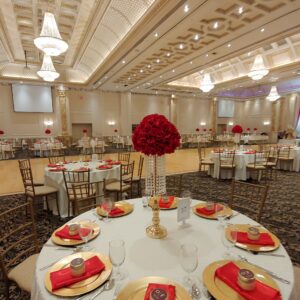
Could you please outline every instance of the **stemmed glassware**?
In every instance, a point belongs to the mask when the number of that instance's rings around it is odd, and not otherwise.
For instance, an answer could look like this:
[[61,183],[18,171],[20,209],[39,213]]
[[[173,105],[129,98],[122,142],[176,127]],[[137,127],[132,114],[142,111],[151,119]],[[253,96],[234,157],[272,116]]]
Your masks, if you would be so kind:
[[[225,259],[232,259],[233,256],[232,255],[231,251],[232,249],[235,245],[237,241],[237,229],[235,225],[229,224],[224,228],[224,230],[222,236],[222,242],[226,249],[224,256]],[[228,239],[226,235],[228,231],[231,238],[231,240]]]
[[120,272],[120,267],[123,263],[124,262],[126,253],[125,252],[125,242],[122,240],[113,240],[109,242],[109,256],[112,263],[116,268],[116,272],[114,276],[113,276],[116,280],[120,280],[124,278],[124,273]]
[[227,212],[228,214],[227,206],[223,204],[222,203],[223,209],[216,212],[216,215],[219,222],[219,228],[223,230],[225,225],[225,221],[228,216]]
[[188,273],[188,275],[184,278],[184,282],[190,287],[192,286],[193,280],[191,277],[191,273],[195,271],[198,265],[198,249],[196,245],[194,244],[184,244],[180,246],[180,262],[182,267],[184,271]]
[[87,245],[88,241],[92,235],[93,231],[93,228],[90,221],[89,221],[85,223],[81,223],[79,226],[79,235],[81,239],[82,239],[84,243],[83,250],[85,251],[89,251],[90,249],[91,248]]
[[109,217],[109,213],[110,213],[112,209],[114,204],[113,202],[114,201],[109,198],[104,198],[102,202],[101,208],[102,207],[105,211],[106,215],[106,219],[105,217],[104,222],[109,222],[111,221]]

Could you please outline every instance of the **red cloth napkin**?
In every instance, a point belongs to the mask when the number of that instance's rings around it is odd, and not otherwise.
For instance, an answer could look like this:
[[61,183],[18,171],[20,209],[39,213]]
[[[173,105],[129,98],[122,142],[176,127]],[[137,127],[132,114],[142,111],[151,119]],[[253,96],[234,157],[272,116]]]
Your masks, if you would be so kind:
[[71,275],[71,271],[70,267],[66,268],[56,271],[50,273],[50,278],[52,287],[52,291],[54,291],[63,287],[66,287],[86,279],[97,274],[102,272],[105,268],[105,266],[103,262],[97,256],[93,256],[85,261],[85,273],[82,275],[77,277]]
[[229,263],[221,267],[216,270],[215,275],[238,293],[243,297],[248,300],[281,300],[280,292],[277,290],[257,280],[256,281],[256,285],[255,289],[251,291],[247,291],[240,288],[237,283],[238,273],[240,269],[233,262],[229,262]]
[[160,198],[159,201],[159,207],[164,208],[170,208],[174,201],[175,196],[174,198],[174,196],[170,196],[169,195],[168,200],[167,202],[164,202],[163,198]]
[[[81,240],[81,236],[80,238],[79,234],[74,235],[70,235],[69,232],[69,227],[70,226],[66,225],[60,230],[55,232],[55,236],[65,239],[80,240]],[[89,231],[89,230],[84,228],[82,230],[83,234],[86,230],[87,235]]]
[[81,167],[79,168],[74,170],[74,171],[79,172],[87,171],[90,169],[86,167]]
[[274,246],[275,244],[271,237],[268,233],[262,233],[260,234],[260,238],[257,240],[253,240],[249,239],[246,232],[237,232],[237,242],[245,244],[259,245],[266,246]]
[[144,299],[145,300],[150,300],[150,295],[152,291],[153,290],[157,288],[163,289],[168,295],[168,300],[175,300],[176,298],[176,287],[172,285],[160,284],[153,283],[149,283],[148,285]]
[[58,172],[66,170],[66,168],[62,167],[55,167],[57,168],[52,168],[48,170],[51,172]]
[[206,215],[208,216],[213,214],[219,211],[223,210],[223,206],[219,205],[220,204],[215,204],[213,210],[209,210],[205,207],[197,208],[196,211],[201,214]]
[[56,167],[57,166],[56,162],[55,164],[51,163],[47,165],[49,166],[47,167]]
[[103,169],[101,170],[110,169],[113,167],[110,165],[102,165],[97,168],[99,169]]
[[118,161],[113,162],[115,161],[111,161],[110,160],[109,165],[120,165],[121,163],[122,162]]
[[255,151],[247,151],[249,152],[244,152],[244,154],[255,154]]
[[109,215],[110,216],[115,216],[119,215],[124,214],[124,210],[118,207],[113,208],[110,212]]
[[106,159],[108,160],[103,160],[108,163],[112,162],[112,159]]

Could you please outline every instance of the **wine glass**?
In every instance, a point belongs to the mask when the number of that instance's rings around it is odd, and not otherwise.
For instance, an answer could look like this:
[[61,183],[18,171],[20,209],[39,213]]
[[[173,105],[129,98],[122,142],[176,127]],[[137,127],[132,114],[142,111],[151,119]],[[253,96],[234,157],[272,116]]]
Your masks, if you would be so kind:
[[93,228],[90,221],[89,221],[85,223],[81,223],[79,227],[79,235],[81,239],[82,239],[84,243],[83,250],[86,251],[90,250],[90,247],[86,245],[88,241],[92,235],[93,231]]
[[180,246],[180,262],[183,269],[183,270],[187,272],[188,274],[184,279],[184,281],[189,287],[192,286],[193,281],[190,275],[193,271],[195,271],[198,265],[198,249],[196,245],[194,244],[184,244]]
[[125,259],[125,242],[122,240],[113,240],[109,242],[109,256],[112,263],[116,268],[116,273],[113,277],[117,280],[120,280],[124,278],[124,274],[121,272],[120,271],[120,267],[123,263]]
[[224,229],[225,223],[225,221],[228,216],[227,212],[228,212],[226,205],[222,204],[223,208],[222,209],[218,211],[217,209],[216,214],[216,215],[219,222],[219,227],[220,229]]
[[[235,245],[237,241],[237,229],[235,225],[229,224],[224,228],[224,230],[222,234],[222,242],[226,249],[224,256],[225,259],[231,259],[232,257],[231,249],[232,251],[232,249]],[[228,230],[231,237],[231,240],[228,239],[226,235],[227,233]]]
[[101,205],[103,209],[104,209],[106,214],[106,218],[104,218],[104,222],[109,222],[111,221],[109,217],[109,213],[111,212],[113,205],[113,201],[109,198],[104,198],[102,202],[102,205]]

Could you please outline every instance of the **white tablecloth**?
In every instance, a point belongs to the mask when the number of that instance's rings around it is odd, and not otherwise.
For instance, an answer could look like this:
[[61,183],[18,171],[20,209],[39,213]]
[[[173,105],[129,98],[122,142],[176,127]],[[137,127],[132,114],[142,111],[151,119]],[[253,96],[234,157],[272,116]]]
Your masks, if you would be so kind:
[[[68,170],[72,170],[80,168],[82,166],[91,168],[90,175],[90,182],[96,182],[101,181],[104,179],[119,179],[120,175],[120,165],[114,165],[112,169],[100,170],[95,168],[105,162],[97,162],[81,163],[77,163],[72,163],[64,165]],[[59,201],[60,215],[63,217],[67,217],[68,205],[68,200],[62,172],[50,172],[48,166],[45,170],[45,185],[51,186],[57,188],[59,191]],[[50,207],[54,214],[57,214],[56,205],[53,203],[49,203]]]
[[[235,173],[235,179],[238,180],[247,180],[250,176],[250,172],[246,169],[247,164],[252,163],[254,162],[255,154],[245,154],[245,152],[240,151],[242,152],[236,152],[234,161],[236,166]],[[214,165],[210,167],[210,169],[208,173],[210,175],[214,178],[219,178],[219,153],[211,153],[210,156],[212,160],[214,163]],[[220,178],[223,179],[231,179],[231,172],[232,171],[222,170]]]
[[[123,272],[127,273],[126,281],[133,280],[149,275],[167,277],[180,283],[185,274],[180,265],[179,260],[179,248],[181,244],[188,243],[195,243],[198,247],[199,265],[194,273],[197,278],[202,278],[202,273],[205,267],[214,261],[221,260],[225,249],[221,241],[222,230],[219,229],[217,221],[204,219],[192,214],[190,220],[188,220],[189,227],[181,228],[177,222],[177,210],[161,211],[160,214],[161,224],[165,226],[168,231],[168,235],[166,239],[159,240],[148,238],[145,233],[145,228],[151,223],[152,213],[149,208],[143,208],[141,199],[129,201],[134,204],[134,210],[132,214],[119,218],[115,218],[109,224],[102,221],[97,221],[101,228],[101,234],[89,243],[98,252],[108,254],[110,240],[121,239],[125,240],[126,254],[126,258],[122,268]],[[284,300],[296,300],[296,297],[291,294],[294,286],[294,275],[291,260],[282,245],[275,253],[285,254],[285,258],[260,255],[254,255],[238,248],[232,249],[235,255],[240,254],[245,256],[252,262],[269,269],[291,281],[290,285],[277,282]],[[52,295],[44,288],[44,278],[47,271],[39,271],[40,268],[58,259],[71,254],[71,251],[61,251],[57,250],[53,247],[43,247],[37,262],[34,284],[31,296],[31,300],[52,300],[61,298]],[[231,220],[231,223],[239,224],[242,223],[257,224],[254,221],[243,215],[238,215]],[[109,300],[113,299],[114,289],[103,293],[96,298],[99,300]],[[77,217],[76,220],[90,219],[95,221],[95,217],[90,211]],[[193,200],[193,205],[200,202]],[[53,243],[49,241],[46,243]]]

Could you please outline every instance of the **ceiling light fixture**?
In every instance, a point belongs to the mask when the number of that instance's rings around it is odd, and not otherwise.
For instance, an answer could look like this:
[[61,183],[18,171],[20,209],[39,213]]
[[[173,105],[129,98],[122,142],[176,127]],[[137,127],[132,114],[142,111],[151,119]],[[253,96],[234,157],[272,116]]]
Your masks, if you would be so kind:
[[277,88],[276,86],[272,86],[269,94],[266,98],[267,100],[271,101],[275,101],[280,98],[280,95],[278,93]]
[[186,14],[189,10],[189,7],[187,3],[184,7],[184,11]]
[[158,33],[157,32],[153,35],[157,38],[158,37]]
[[181,49],[181,51],[184,47],[184,44],[182,43],[180,44],[179,45],[179,49]]
[[40,71],[37,72],[38,75],[46,81],[48,81],[52,82],[60,76],[60,74],[56,72],[52,62],[51,56],[45,54],[43,58],[43,63]]
[[203,79],[200,84],[200,89],[205,93],[206,93],[213,89],[214,88],[214,84],[212,83],[211,78],[209,73],[205,73],[203,77]]
[[260,54],[256,56],[252,67],[248,75],[250,77],[254,80],[259,80],[265,76],[269,73],[269,70],[265,67],[263,59],[263,58]]
[[168,51],[166,54],[167,57],[170,57],[171,55],[170,51],[169,53]]
[[227,47],[230,48],[231,46],[230,42],[228,45],[227,43]]
[[156,63],[160,63],[160,59],[158,59],[157,58]]
[[200,39],[200,35],[198,34],[197,33],[194,37],[195,42],[196,41]]
[[259,31],[264,32],[266,30],[263,28]]
[[52,13],[46,12],[44,16],[43,24],[40,36],[33,40],[36,47],[42,51],[47,55],[52,56],[57,56],[65,52],[68,48],[68,44],[63,40],[62,39],[57,26],[54,15]]
[[218,21],[217,23],[216,21],[213,25],[213,28],[216,29],[219,27]]
[[240,8],[239,6],[238,13],[241,14],[244,12],[244,8],[241,6]]

